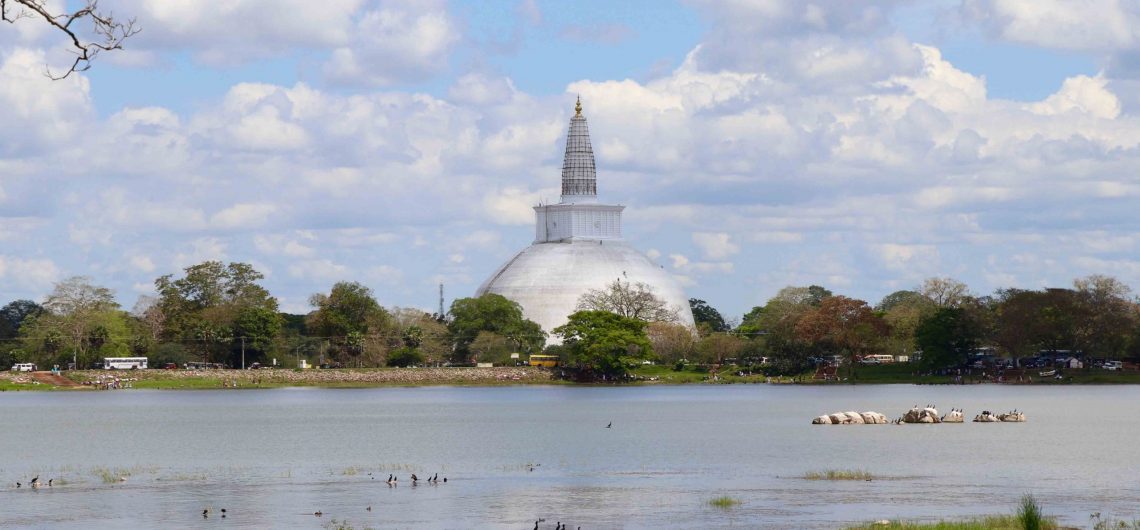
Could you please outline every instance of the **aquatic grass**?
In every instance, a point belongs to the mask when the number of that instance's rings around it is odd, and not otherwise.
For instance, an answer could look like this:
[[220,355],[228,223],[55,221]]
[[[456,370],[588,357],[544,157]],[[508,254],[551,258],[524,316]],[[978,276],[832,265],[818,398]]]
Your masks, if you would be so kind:
[[153,466],[141,466],[110,468],[103,466],[97,466],[92,469],[92,474],[100,479],[105,483],[114,483],[123,481],[129,476],[145,473],[153,473],[157,472],[157,467]]
[[722,509],[728,509],[740,504],[741,504],[741,500],[728,496],[721,496],[712,499],[707,502],[708,505]]
[[102,466],[97,466],[92,470],[92,474],[101,479],[103,483],[107,483],[107,484],[119,482],[131,473],[127,470],[109,468]]
[[[322,525],[322,528],[329,530],[356,530],[356,528],[346,519],[339,520],[334,518]],[[371,530],[371,528],[366,526],[360,530]]]
[[346,468],[342,470],[341,474],[345,476],[357,476],[360,472],[360,468],[353,466]]
[[1043,527],[1044,518],[1039,504],[1033,495],[1027,494],[1022,496],[1017,514],[1017,518],[1020,523],[1023,530],[1041,530]]
[[861,470],[838,470],[832,469],[823,471],[811,472],[806,473],[803,478],[809,480],[859,480],[868,481],[875,478],[871,473]]
[[206,473],[202,472],[194,473],[184,473],[180,472],[166,477],[161,477],[155,480],[165,481],[180,482],[204,481],[208,478]]
[[[1017,512],[1012,515],[996,515],[952,521],[918,522],[896,520],[892,521],[885,520],[849,527],[848,530],[1011,530],[1057,530],[1059,527],[1054,519],[1043,514],[1041,506],[1032,495],[1026,494],[1019,501]],[[1109,530],[1117,527],[1109,526],[1102,528],[1094,526],[1094,530]],[[1099,520],[1099,514],[1094,514],[1089,517]]]
[[418,465],[403,463],[391,463],[387,464],[382,464],[378,466],[378,470],[384,472],[395,472],[399,471],[408,472],[422,472],[422,469]]
[[[1022,530],[1021,524],[1017,517],[1010,515],[998,515],[955,521],[919,522],[894,520],[884,524],[879,521],[851,527],[847,530]],[[1055,525],[1042,527],[1049,529],[1056,528]]]

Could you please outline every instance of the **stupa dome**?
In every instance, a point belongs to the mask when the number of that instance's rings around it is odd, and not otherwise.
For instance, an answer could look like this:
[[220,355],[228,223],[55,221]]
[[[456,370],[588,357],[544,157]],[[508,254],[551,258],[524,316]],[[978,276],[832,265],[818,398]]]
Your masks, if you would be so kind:
[[595,163],[586,122],[579,100],[568,132],[562,176],[562,195],[560,204],[536,206],[536,238],[533,244],[518,253],[504,264],[479,287],[477,296],[489,293],[499,294],[518,303],[522,308],[525,317],[538,323],[547,333],[567,322],[569,315],[576,311],[579,298],[590,289],[604,289],[616,279],[633,284],[644,283],[679,316],[678,323],[692,327],[694,323],[686,295],[678,282],[657,264],[622,239],[621,218],[625,206],[600,204],[597,200]]

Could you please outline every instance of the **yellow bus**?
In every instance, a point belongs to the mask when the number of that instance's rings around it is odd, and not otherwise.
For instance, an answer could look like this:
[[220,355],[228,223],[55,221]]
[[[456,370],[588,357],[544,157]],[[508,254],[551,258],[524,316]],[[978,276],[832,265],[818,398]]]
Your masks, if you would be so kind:
[[556,355],[534,354],[529,356],[528,363],[531,366],[557,367],[559,363],[559,357]]

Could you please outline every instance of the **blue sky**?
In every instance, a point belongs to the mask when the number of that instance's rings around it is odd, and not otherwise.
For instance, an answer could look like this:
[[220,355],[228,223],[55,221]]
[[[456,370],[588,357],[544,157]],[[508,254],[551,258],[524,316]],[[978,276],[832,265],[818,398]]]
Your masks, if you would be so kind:
[[123,307],[151,293],[154,278],[206,259],[252,262],[288,311],[307,312],[307,297],[343,279],[365,282],[387,306],[434,308],[437,284],[444,281],[449,298],[470,295],[487,275],[533,238],[531,204],[556,198],[562,143],[575,96],[581,93],[597,151],[601,199],[626,204],[626,236],[684,283],[688,293],[736,318],[786,285],[818,284],[872,302],[931,276],[952,276],[982,295],[1000,287],[1065,286],[1075,278],[1100,273],[1140,286],[1134,206],[1140,190],[1140,96],[1134,58],[1140,50],[1140,8],[1129,2],[1098,0],[1082,8],[1066,2],[1001,0],[851,2],[843,1],[418,2],[241,0],[226,4],[104,0],[120,16],[135,16],[143,30],[125,50],[102,55],[90,71],[56,83],[42,77],[43,67],[67,59],[60,38],[27,22],[0,28],[0,299],[43,298],[56,280],[82,274],[114,289]]

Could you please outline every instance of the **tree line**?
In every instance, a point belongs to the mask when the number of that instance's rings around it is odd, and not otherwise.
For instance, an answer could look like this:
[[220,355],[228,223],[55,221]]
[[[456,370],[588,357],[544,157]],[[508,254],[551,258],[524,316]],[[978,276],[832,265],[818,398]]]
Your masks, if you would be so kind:
[[[929,278],[914,289],[894,291],[873,306],[866,301],[835,294],[822,286],[784,287],[764,305],[752,308],[736,325],[727,325],[714,309],[692,306],[703,337],[710,337],[710,332],[723,331],[715,346],[706,342],[705,362],[721,362],[727,357],[751,360],[768,357],[766,371],[782,374],[803,373],[815,359],[839,355],[854,365],[865,355],[878,354],[917,356],[919,365],[931,371],[965,365],[979,348],[1016,361],[1043,352],[1066,352],[1101,359],[1140,358],[1140,307],[1129,286],[1110,276],[1094,275],[1074,280],[1071,288],[1048,288],[1037,290],[1003,288],[990,295],[976,295],[963,283],[950,278]],[[651,341],[657,356],[667,359],[683,358],[701,350],[687,335],[667,325],[654,324],[649,327]]]
[[156,296],[142,296],[129,312],[117,303],[112,290],[95,284],[90,277],[77,276],[60,281],[43,301],[15,300],[0,308],[0,361],[6,365],[17,362],[33,362],[41,366],[77,364],[81,369],[95,365],[105,357],[148,356],[151,366],[204,362],[236,367],[258,363],[295,367],[301,360],[333,366],[354,367],[401,366],[469,362],[475,359],[502,362],[513,352],[541,351],[546,336],[538,325],[523,318],[520,306],[498,295],[455,300],[446,316],[413,309],[381,306],[370,288],[353,281],[336,282],[328,292],[313,294],[309,300],[312,311],[302,316],[280,312],[277,300],[260,283],[264,276],[249,264],[208,261],[185,268],[180,276],[166,275],[154,279]]
[[371,289],[357,282],[340,282],[310,297],[311,312],[301,315],[280,312],[277,300],[260,283],[264,276],[249,264],[208,261],[185,268],[180,275],[163,275],[154,280],[156,296],[142,296],[129,312],[116,303],[113,292],[85,277],[62,279],[42,302],[15,300],[0,308],[0,362],[87,367],[107,356],[148,356],[153,366],[203,361],[237,367],[256,363],[295,366],[302,360],[331,366],[364,367],[516,362],[511,356],[542,352],[559,355],[567,369],[584,378],[620,377],[644,359],[672,364],[761,364],[767,372],[791,374],[807,371],[815,358],[839,355],[853,362],[869,354],[909,355],[921,350],[921,364],[931,370],[959,365],[980,346],[992,346],[999,354],[1018,359],[1042,350],[1082,352],[1091,357],[1117,359],[1140,356],[1140,308],[1129,287],[1112,277],[1095,275],[1075,280],[1071,288],[1000,289],[992,295],[974,295],[965,284],[949,278],[930,278],[914,289],[892,292],[876,304],[834,293],[822,286],[787,287],[737,320],[728,320],[704,300],[689,300],[697,329],[678,324],[678,309],[666,306],[647,285],[620,280],[584,294],[567,324],[550,331],[525,318],[520,305],[496,294],[456,299],[444,316],[413,309],[381,306]]

